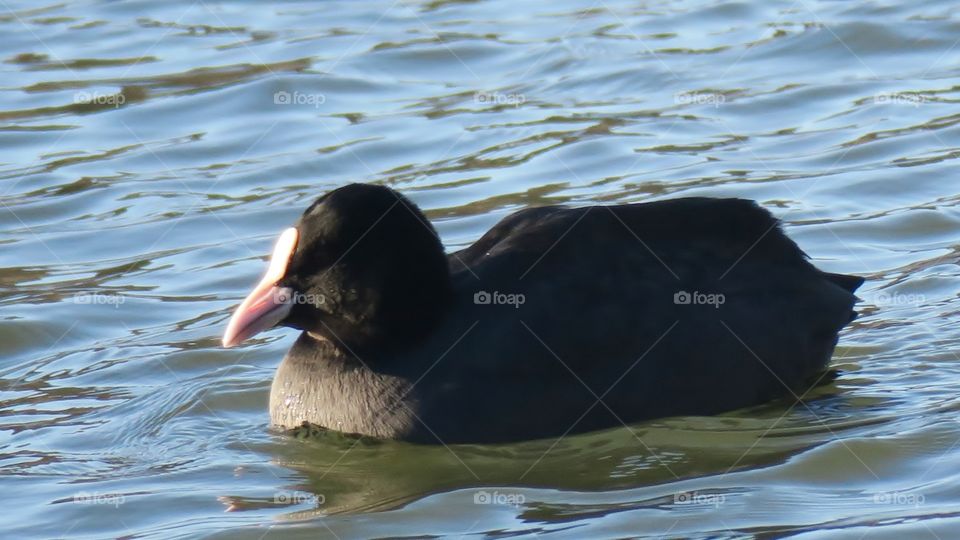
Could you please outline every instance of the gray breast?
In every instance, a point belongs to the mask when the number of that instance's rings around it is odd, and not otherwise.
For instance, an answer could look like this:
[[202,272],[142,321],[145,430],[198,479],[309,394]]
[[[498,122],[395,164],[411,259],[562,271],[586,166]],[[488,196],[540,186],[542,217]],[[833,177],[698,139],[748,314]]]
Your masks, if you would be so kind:
[[278,369],[273,381],[270,398],[271,423],[284,429],[293,429],[306,422],[345,433],[355,433],[380,438],[401,438],[415,428],[417,401],[410,391],[410,383],[405,379],[372,371],[359,360],[345,356],[327,341],[314,338],[304,333],[287,354]]

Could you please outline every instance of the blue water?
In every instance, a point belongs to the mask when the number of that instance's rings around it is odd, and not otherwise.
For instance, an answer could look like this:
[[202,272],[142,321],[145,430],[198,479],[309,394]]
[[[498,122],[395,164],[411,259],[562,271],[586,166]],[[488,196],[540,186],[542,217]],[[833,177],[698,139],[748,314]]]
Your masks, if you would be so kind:
[[[568,538],[951,538],[960,536],[960,334],[957,330],[960,186],[955,160],[960,154],[960,16],[953,2],[772,1],[754,3],[591,1],[112,2],[82,1],[46,5],[7,0],[0,5],[0,468],[7,511],[0,514],[0,530],[6,538],[249,538],[498,537],[547,532]],[[690,195],[753,197],[787,222],[787,231],[824,269],[866,276],[860,319],[844,332],[834,360],[838,380],[796,399],[711,418],[672,418],[591,434],[505,446],[415,446],[338,438],[301,442],[268,429],[269,381],[295,333],[274,330],[242,348],[223,350],[218,343],[230,311],[256,281],[272,241],[317,195],[351,181],[388,183],[425,208],[449,249],[467,246],[504,215],[532,205],[634,202]]]

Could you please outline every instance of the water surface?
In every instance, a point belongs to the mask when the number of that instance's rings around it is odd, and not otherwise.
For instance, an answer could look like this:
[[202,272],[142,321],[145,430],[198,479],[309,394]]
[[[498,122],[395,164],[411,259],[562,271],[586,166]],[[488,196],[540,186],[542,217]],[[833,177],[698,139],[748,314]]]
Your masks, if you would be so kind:
[[[126,2],[0,3],[0,359],[0,464],[7,510],[0,515],[0,529],[9,538],[196,537],[238,538],[493,537],[544,532],[567,538],[677,537],[944,538],[960,537],[960,344],[958,287],[960,112],[960,15],[953,2],[708,1],[468,1],[192,2],[146,0]],[[755,198],[785,221],[788,233],[826,270],[864,275],[862,317],[844,332],[834,363],[839,378],[797,399],[711,418],[673,418],[567,438],[503,446],[416,447],[339,438],[303,442],[270,432],[266,409],[271,377],[294,332],[268,332],[240,349],[222,350],[218,340],[231,309],[256,281],[272,241],[318,194],[352,181],[384,183],[400,190],[426,210],[450,250],[468,245],[503,216],[531,205],[621,203],[692,195]]]

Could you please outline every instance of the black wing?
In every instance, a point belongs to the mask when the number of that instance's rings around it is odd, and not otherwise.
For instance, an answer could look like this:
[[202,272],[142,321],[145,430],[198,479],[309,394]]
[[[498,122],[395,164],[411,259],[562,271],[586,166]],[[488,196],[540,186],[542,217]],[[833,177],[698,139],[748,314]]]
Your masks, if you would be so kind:
[[[625,421],[675,414],[709,414],[754,404],[795,391],[828,363],[840,330],[853,317],[854,291],[862,279],[823,273],[814,267],[797,245],[784,234],[776,218],[749,200],[689,198],[641,204],[577,208],[547,207],[520,211],[504,219],[473,245],[450,256],[457,298],[455,321],[477,321],[457,347],[456,360],[450,360],[448,387],[465,399],[497,404],[500,430],[506,418],[516,418],[518,431],[530,427],[528,415],[539,415],[561,424],[575,420],[598,397],[611,409]],[[591,414],[579,424],[584,430],[610,423]],[[474,302],[476,293],[500,294],[488,304]],[[489,407],[476,409],[476,421],[484,421],[493,413]],[[444,380],[443,363],[435,375]],[[535,388],[536,400],[526,399]]]

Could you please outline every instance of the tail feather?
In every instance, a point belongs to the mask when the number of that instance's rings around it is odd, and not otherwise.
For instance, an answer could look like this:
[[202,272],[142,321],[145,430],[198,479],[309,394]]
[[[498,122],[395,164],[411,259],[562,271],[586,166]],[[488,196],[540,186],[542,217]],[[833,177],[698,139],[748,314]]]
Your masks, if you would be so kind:
[[854,293],[864,282],[864,278],[859,276],[823,272],[824,277],[830,281],[851,293]]
[[[827,280],[852,294],[864,283],[865,279],[862,277],[842,274],[822,272],[823,275]],[[847,324],[853,321],[858,317],[858,313],[851,308],[849,318]],[[853,302],[857,301],[856,297],[854,297]]]

